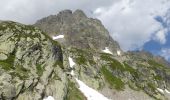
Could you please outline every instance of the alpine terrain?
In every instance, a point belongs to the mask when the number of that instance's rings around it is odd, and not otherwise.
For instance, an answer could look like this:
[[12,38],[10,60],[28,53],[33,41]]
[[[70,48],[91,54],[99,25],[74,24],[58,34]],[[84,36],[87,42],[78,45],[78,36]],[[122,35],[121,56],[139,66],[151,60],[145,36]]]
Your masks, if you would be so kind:
[[55,15],[51,15],[45,18],[39,20],[33,25],[25,25],[11,21],[0,21],[0,100],[170,100],[170,64],[163,58],[158,56],[154,56],[150,53],[143,51],[135,51],[123,52],[117,42],[110,36],[108,32],[99,20],[87,17],[80,9],[73,12],[70,10],[65,10]]

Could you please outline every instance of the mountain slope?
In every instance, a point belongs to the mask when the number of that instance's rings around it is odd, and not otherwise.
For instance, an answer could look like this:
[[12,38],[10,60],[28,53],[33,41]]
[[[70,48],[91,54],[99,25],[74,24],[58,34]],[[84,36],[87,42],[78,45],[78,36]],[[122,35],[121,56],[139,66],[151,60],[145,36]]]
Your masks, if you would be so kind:
[[[62,63],[62,52],[60,46],[57,42],[53,41],[43,33],[43,32],[32,26],[28,26],[13,22],[1,22],[0,25],[0,99],[3,100],[16,100],[14,99],[23,100],[36,100],[44,98],[45,96],[52,95],[57,99],[61,99],[65,96],[64,94],[66,89],[67,83],[67,79],[66,75],[63,71],[61,65],[59,65],[59,62]],[[57,85],[61,85],[58,88]]]
[[[42,19],[36,22],[35,26],[39,27],[41,29],[46,32],[52,37],[63,35],[64,38],[54,39],[62,44],[63,44],[63,51],[67,51],[67,53],[63,55],[72,55],[72,56],[77,64],[77,68],[74,69],[77,71],[77,76],[79,73],[79,78],[85,82],[90,86],[97,89],[101,90],[107,87],[113,88],[119,90],[124,90],[128,85],[131,89],[140,91],[141,90],[153,97],[158,98],[165,99],[164,96],[165,94],[160,93],[159,88],[164,89],[169,89],[169,64],[163,59],[159,57],[155,57],[152,55],[142,53],[144,52],[134,53],[136,52],[128,53],[123,53],[119,46],[117,42],[111,39],[108,32],[101,23],[101,22],[95,19],[88,18],[81,10],[77,10],[73,12],[69,10],[61,11],[58,15],[53,15]],[[98,83],[94,85],[95,81]],[[106,82],[101,81],[104,79]],[[161,63],[156,63],[158,61]]]
[[[89,18],[80,10],[73,12],[69,10],[60,12],[58,15],[52,15],[38,21],[34,26],[30,26],[8,21],[2,21],[0,24],[0,99],[5,100],[39,100],[51,98],[57,100],[92,100],[92,98],[99,100],[107,99],[116,100],[123,100],[127,99],[140,100],[148,100],[157,99],[166,100],[170,99],[170,67],[168,63],[162,59],[145,52],[123,52],[120,48],[117,42],[110,37],[108,32],[98,20]],[[92,91],[89,95],[88,91]]]

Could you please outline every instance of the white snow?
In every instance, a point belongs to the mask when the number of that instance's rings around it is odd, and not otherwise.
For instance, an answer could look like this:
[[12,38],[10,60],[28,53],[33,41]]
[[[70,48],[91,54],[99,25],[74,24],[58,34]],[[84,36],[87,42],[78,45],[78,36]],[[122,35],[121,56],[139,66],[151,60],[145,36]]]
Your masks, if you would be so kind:
[[44,100],[56,100],[51,96],[49,96],[43,99]]
[[62,38],[64,38],[64,35],[57,35],[59,36],[54,36],[52,37],[53,39],[54,40]]
[[86,96],[88,100],[110,100],[95,90],[89,87],[84,83],[76,78],[76,80],[80,87],[79,88],[80,91]]
[[104,51],[103,49],[102,51],[109,54],[113,54],[109,49],[108,47],[105,47]]
[[74,68],[72,67],[76,64],[75,63],[71,57],[69,57],[69,63],[71,68]]
[[169,94],[170,94],[170,90],[169,92],[166,88],[165,91],[165,92]]
[[[80,91],[86,96],[88,100],[110,100],[95,90],[89,87],[84,83],[76,78],[75,75],[73,68],[70,73],[76,80],[80,87],[79,88]],[[75,63],[71,57],[67,58],[69,59],[69,64],[72,69],[76,63]]]
[[157,88],[158,91],[162,93],[164,93],[163,89]]
[[[69,63],[71,68],[74,68],[72,67],[76,64],[75,63],[71,57],[67,58],[69,59]],[[70,74],[73,76],[75,75],[74,72],[74,70],[72,69]]]
[[117,53],[118,57],[119,56],[121,55],[121,51],[118,50]]
[[75,75],[73,70],[71,70],[71,75],[74,76]]

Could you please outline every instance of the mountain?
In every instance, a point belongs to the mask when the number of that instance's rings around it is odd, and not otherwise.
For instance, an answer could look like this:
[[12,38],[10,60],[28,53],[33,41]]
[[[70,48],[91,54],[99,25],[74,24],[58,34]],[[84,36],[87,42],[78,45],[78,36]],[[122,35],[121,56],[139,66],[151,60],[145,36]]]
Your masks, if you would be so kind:
[[90,48],[99,51],[105,48],[105,47],[109,47],[111,51],[116,52],[114,51],[120,50],[118,43],[111,38],[108,31],[106,30],[99,20],[90,18],[86,18],[88,17],[80,10],[76,10],[73,14],[71,10],[66,10],[61,12],[57,15],[52,15],[48,17],[42,19],[36,22],[35,25],[36,26],[43,30],[45,32],[49,34],[49,36],[64,35],[64,41],[62,38],[62,42],[59,42],[62,44],[67,47],[75,47],[79,49],[83,49]]
[[1,21],[0,24],[0,100],[111,100],[125,100],[129,99],[136,100],[152,100],[156,99],[161,100],[170,100],[170,64],[161,57],[156,57],[149,53],[144,51],[128,52],[123,52],[118,43],[111,38],[108,32],[99,20],[95,19],[89,18],[80,10],[73,12],[69,10],[65,10],[56,15],[52,15],[39,20],[33,25],[24,25],[16,22],[8,21]]

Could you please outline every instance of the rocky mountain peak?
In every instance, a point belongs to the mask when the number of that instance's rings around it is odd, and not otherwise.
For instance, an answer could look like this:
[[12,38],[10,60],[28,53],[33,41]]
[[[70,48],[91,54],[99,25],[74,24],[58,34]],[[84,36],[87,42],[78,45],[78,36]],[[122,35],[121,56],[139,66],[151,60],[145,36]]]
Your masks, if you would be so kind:
[[105,28],[99,20],[90,18],[87,17],[82,10],[76,10],[76,11],[72,13],[73,12],[69,10],[65,10],[65,11],[60,12],[56,15],[49,16],[40,20],[35,23],[35,26],[38,27],[44,31],[47,32],[50,37],[56,36],[61,34],[64,35],[64,39],[61,40],[63,41],[57,40],[62,44],[67,46],[76,47],[82,49],[88,49],[86,48],[97,50],[102,50],[106,47],[111,48],[109,49],[113,52],[117,52],[115,51],[120,50],[118,43],[111,38],[108,31]]
[[86,14],[81,10],[77,9],[79,10],[76,10],[73,14],[77,19],[86,18],[87,18]]

